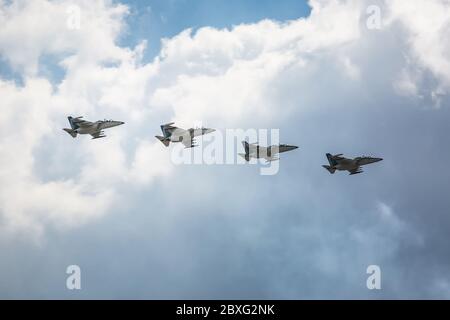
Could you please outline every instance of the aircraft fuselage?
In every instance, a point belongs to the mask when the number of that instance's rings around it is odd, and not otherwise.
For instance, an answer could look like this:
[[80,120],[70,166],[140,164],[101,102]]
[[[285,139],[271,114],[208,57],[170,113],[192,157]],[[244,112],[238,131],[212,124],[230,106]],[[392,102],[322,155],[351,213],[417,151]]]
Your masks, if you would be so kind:
[[357,161],[353,159],[341,159],[343,160],[339,160],[336,165],[333,166],[336,170],[343,171],[356,169],[360,166],[357,163]]
[[334,156],[328,153],[326,155],[330,165],[323,165],[323,167],[329,171],[332,175],[336,170],[341,171],[348,171],[352,174],[357,174],[363,172],[361,169],[362,166],[365,165],[381,161],[383,160],[382,158],[368,157],[357,157],[353,159],[342,157],[342,154],[336,155]]
[[91,124],[83,126],[83,125],[79,126],[75,129],[73,130],[75,131],[79,134],[92,134],[100,131],[101,130],[117,126],[124,124],[123,122],[119,121],[107,120],[109,121],[97,121]]

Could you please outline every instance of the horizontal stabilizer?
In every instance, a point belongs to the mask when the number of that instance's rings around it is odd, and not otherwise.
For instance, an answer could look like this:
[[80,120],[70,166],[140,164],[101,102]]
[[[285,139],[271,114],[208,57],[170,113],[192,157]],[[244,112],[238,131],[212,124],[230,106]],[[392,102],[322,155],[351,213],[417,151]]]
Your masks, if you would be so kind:
[[161,136],[154,136],[159,140],[167,147],[169,146],[170,142],[170,140]]
[[332,167],[327,165],[323,165],[324,168],[328,170],[331,174],[334,174],[336,170],[336,169]]
[[76,138],[77,136],[77,132],[71,129],[65,128],[63,130],[70,134],[73,138]]

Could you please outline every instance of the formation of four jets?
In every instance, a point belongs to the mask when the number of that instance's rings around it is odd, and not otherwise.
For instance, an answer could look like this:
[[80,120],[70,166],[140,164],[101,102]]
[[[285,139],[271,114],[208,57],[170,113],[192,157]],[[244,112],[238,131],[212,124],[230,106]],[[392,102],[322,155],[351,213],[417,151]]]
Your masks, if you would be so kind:
[[[163,136],[156,136],[167,148],[171,142],[180,142],[187,148],[191,148],[196,146],[195,137],[214,132],[216,129],[206,128],[200,128],[196,129],[192,128],[186,130],[175,126],[173,122],[167,124],[161,125],[161,129]],[[92,139],[105,138],[103,130],[125,124],[124,122],[111,120],[101,120],[94,122],[87,121],[82,119],[84,117],[73,117],[69,116],[68,118],[71,128],[64,128],[63,130],[70,134],[74,139],[79,134],[88,134],[92,136]],[[341,171],[347,171],[352,175],[362,173],[362,166],[383,160],[382,158],[368,157],[357,157],[353,159],[345,158],[342,154],[334,155],[326,153],[329,165],[322,165],[333,175],[336,170]],[[279,160],[279,154],[285,152],[297,149],[297,146],[283,144],[266,147],[259,146],[257,143],[250,143],[242,141],[246,153],[239,153],[239,155],[249,162],[252,157],[258,159],[262,158],[269,162]]]

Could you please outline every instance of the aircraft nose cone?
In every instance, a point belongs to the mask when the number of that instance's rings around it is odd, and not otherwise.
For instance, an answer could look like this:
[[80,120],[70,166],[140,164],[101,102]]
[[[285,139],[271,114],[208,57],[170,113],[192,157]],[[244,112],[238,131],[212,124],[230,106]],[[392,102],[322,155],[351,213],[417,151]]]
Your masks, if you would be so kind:
[[383,158],[372,158],[370,162],[373,163],[375,163],[383,160]]

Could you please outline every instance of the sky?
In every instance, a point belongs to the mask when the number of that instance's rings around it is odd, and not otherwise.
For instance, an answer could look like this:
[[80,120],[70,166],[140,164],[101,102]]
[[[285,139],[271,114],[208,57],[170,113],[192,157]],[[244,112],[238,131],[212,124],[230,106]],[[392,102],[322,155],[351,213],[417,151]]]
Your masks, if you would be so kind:
[[[450,114],[450,4],[448,0],[374,1],[339,0],[283,1],[96,1],[0,0],[0,277],[0,299],[53,299],[449,299],[450,285],[448,238],[450,231],[450,172],[445,161],[450,157],[448,134]],[[228,129],[279,129],[281,142],[298,145],[299,149],[281,155],[277,175],[260,175],[261,164],[237,165],[177,164],[172,161],[176,146],[165,148],[154,136],[160,134],[160,124],[172,121],[184,129],[199,124],[218,129],[216,135]],[[125,121],[125,125],[107,130],[107,138],[94,140],[82,135],[74,139],[60,129],[68,126],[67,115]],[[353,157],[364,155],[382,157],[384,161],[365,167],[362,174],[351,176],[342,171],[332,175],[322,168],[328,152]],[[75,264],[81,269],[81,290],[68,290],[66,268]],[[368,265],[380,266],[381,290],[369,290],[366,285]]]
[[278,3],[268,0],[257,1],[253,0],[244,1],[236,0],[199,0],[195,1],[181,0],[166,0],[148,1],[137,0],[126,2],[130,9],[130,14],[127,18],[127,30],[121,40],[123,44],[131,45],[144,39],[148,41],[148,47],[145,53],[145,58],[151,59],[159,53],[161,38],[172,38],[182,31],[189,28],[196,29],[208,26],[220,29],[232,27],[244,23],[255,23],[264,19],[270,19],[278,21],[294,20],[309,15],[310,9],[306,1],[282,1]]

